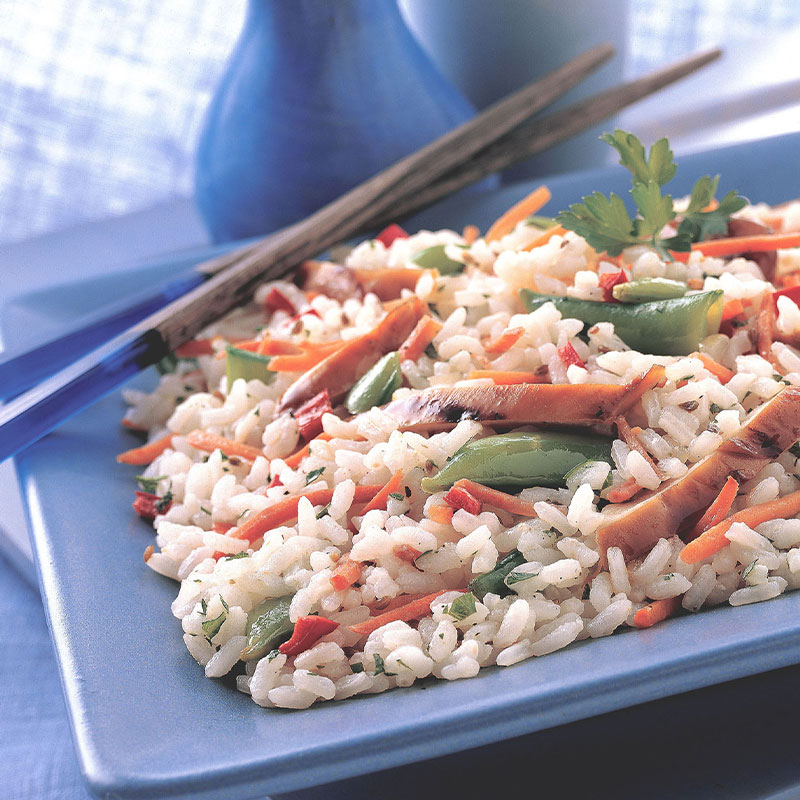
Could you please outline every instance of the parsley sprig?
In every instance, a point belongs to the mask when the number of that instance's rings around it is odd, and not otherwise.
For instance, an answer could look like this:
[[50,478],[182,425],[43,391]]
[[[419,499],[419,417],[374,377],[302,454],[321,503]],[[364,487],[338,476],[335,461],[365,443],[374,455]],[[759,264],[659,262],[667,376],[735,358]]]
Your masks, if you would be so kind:
[[670,251],[687,252],[692,244],[716,234],[724,234],[731,215],[745,206],[747,201],[734,190],[726,194],[715,209],[705,211],[715,196],[720,177],[703,176],[697,180],[692,190],[687,208],[673,237],[661,238],[662,229],[678,217],[671,195],[662,193],[662,187],[674,178],[677,167],[667,139],[663,138],[654,143],[647,154],[644,146],[634,134],[616,129],[613,134],[605,133],[599,138],[616,149],[620,156],[619,163],[631,172],[633,185],[630,191],[638,213],[632,219],[620,195],[610,193],[608,197],[597,191],[583,198],[583,202],[574,204],[557,216],[558,223],[582,236],[595,250],[617,257],[625,248],[635,245],[650,245],[663,259],[672,260]]

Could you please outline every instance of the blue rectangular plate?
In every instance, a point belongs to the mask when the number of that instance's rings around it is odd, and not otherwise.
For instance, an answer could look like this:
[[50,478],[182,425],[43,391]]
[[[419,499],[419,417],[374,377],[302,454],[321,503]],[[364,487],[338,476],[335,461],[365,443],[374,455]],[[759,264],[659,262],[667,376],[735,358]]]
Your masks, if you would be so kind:
[[[153,538],[152,530],[130,511],[133,488],[128,469],[115,465],[114,455],[132,444],[118,423],[125,406],[116,393],[103,400],[18,457],[44,596],[82,769],[94,793],[122,798],[255,796],[301,788],[458,751],[712,684],[800,662],[800,592],[767,603],[737,608],[724,607],[668,621],[653,629],[578,644],[551,655],[504,669],[491,668],[469,681],[439,682],[294,712],[261,709],[224,682],[207,680],[182,645],[180,624],[168,610],[177,585],[145,569],[141,554]],[[676,194],[686,193],[700,173],[722,174],[721,194],[734,187],[756,200],[779,203],[798,194],[790,166],[800,154],[800,133],[679,158],[678,177],[669,188]],[[484,226],[531,187],[519,185],[491,194],[468,194],[453,198],[415,218],[406,227],[455,227],[471,222]],[[562,208],[592,190],[627,192],[627,171],[616,167],[547,180],[554,198],[547,210]],[[154,376],[144,375],[137,383],[152,384]]]

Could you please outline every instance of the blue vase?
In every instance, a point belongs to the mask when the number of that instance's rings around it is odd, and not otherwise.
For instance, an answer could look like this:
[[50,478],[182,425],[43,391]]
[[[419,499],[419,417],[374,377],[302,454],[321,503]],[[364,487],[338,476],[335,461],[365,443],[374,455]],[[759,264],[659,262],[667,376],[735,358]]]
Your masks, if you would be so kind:
[[210,106],[199,144],[196,166],[196,201],[215,242],[265,234],[302,218],[374,174],[474,115],[473,107],[440,74],[408,30],[394,0],[251,0],[241,37]]

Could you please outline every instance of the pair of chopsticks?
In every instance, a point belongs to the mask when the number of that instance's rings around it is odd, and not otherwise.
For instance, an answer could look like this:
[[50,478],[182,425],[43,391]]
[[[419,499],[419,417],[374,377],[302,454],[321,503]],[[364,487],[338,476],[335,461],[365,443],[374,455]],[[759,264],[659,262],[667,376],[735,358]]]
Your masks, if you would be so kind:
[[[259,241],[197,266],[193,272],[164,286],[154,294],[135,298],[129,309],[117,309],[113,320],[104,319],[59,340],[58,349],[67,364],[74,345],[73,356],[92,346],[117,323],[127,325],[136,313],[150,314],[121,333],[0,409],[0,460],[13,455],[194,336],[201,328],[248,299],[257,282],[280,277],[304,260],[349,237],[411,213],[491,173],[550,147],[718,58],[720,50],[710,50],[633,81],[605,91],[543,118],[526,121],[581,81],[614,55],[611,45],[599,45],[497,103],[468,122],[373,177],[303,220]],[[35,378],[36,368],[28,367],[51,353],[51,344],[0,364],[0,382],[6,396]],[[165,302],[169,304],[151,314],[151,309]],[[49,356],[48,367],[52,369],[57,359]],[[13,387],[14,375],[23,377]]]

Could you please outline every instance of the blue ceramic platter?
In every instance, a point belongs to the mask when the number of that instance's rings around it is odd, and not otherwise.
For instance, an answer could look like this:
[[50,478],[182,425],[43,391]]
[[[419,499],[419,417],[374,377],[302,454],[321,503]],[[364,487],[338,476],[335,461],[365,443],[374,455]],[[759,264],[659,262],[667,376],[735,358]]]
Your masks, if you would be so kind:
[[[466,749],[732,679],[800,662],[800,592],[764,604],[716,610],[671,620],[655,628],[577,644],[565,650],[506,669],[492,668],[469,681],[440,682],[295,712],[261,709],[225,682],[207,680],[182,645],[180,625],[168,611],[177,586],[145,568],[141,554],[153,538],[152,529],[132,514],[132,470],[115,465],[114,456],[133,442],[118,424],[125,407],[118,393],[105,398],[18,457],[42,587],[82,769],[94,793],[121,798],[170,797],[200,798],[249,797],[292,790]],[[799,194],[791,168],[800,152],[800,134],[681,157],[672,192],[685,193],[698,175],[721,173],[721,194],[734,187],[755,199],[778,203]],[[408,228],[486,224],[532,187],[519,184],[490,195],[475,194],[452,198],[409,222]],[[627,172],[616,167],[547,180],[554,198],[547,210],[562,208],[593,189],[627,191]],[[96,291],[90,282],[58,297],[40,293],[27,313]],[[145,374],[136,381],[148,386],[156,377]],[[164,271],[174,275],[179,259]]]

